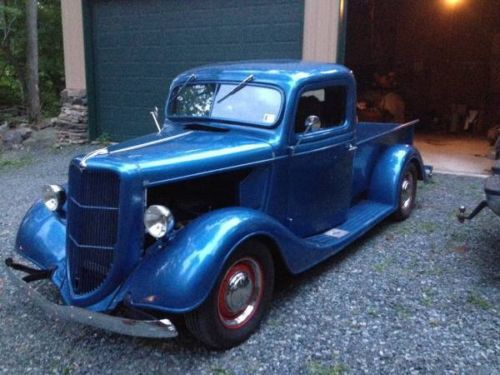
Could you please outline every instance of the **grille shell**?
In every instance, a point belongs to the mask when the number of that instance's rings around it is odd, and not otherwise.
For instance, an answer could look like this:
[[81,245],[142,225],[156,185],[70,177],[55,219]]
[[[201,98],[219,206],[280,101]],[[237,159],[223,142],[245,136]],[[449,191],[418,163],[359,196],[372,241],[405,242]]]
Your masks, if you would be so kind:
[[120,178],[118,174],[107,170],[100,170],[80,169],[77,165],[71,164],[69,173],[67,226],[68,236],[67,242],[69,275],[73,292],[78,295],[90,293],[99,288],[107,280],[115,260],[115,250],[118,233],[119,218]]

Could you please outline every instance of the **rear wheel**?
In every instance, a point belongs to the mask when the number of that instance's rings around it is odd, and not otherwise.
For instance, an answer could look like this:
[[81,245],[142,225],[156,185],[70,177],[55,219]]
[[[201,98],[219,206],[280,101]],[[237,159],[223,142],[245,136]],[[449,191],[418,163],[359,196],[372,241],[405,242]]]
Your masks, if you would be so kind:
[[417,171],[415,165],[411,162],[406,168],[402,174],[400,180],[400,188],[398,208],[397,209],[393,216],[394,219],[400,221],[404,220],[410,216],[412,210],[415,205],[415,201],[417,186]]
[[207,345],[216,349],[226,349],[237,345],[244,341],[255,331],[268,308],[270,303],[274,286],[274,265],[269,249],[260,242],[255,240],[250,240],[240,246],[226,263],[220,275],[216,285],[207,299],[198,309],[185,316],[186,324],[189,330],[194,336]]

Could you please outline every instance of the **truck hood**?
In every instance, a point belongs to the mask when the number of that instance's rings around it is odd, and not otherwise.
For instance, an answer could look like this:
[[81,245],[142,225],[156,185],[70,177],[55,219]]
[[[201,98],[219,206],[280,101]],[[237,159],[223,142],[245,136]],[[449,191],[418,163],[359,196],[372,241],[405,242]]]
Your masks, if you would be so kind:
[[213,173],[219,171],[226,170],[268,162],[274,159],[274,155],[271,145],[259,138],[236,131],[218,132],[183,129],[179,131],[149,135],[106,148],[101,154],[90,157],[79,158],[78,162],[81,164],[82,159],[86,159],[85,164],[91,168],[111,168],[123,173],[130,173],[135,170],[141,173],[146,186],[189,177]]

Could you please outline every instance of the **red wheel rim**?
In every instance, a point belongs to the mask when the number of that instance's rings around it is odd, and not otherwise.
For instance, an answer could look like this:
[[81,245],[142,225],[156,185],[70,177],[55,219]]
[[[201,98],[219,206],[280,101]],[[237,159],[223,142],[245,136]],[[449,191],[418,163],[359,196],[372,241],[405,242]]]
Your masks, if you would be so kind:
[[262,267],[255,259],[249,257],[245,257],[232,264],[226,272],[222,281],[219,287],[218,298],[218,315],[223,326],[229,329],[238,329],[246,325],[252,319],[259,307],[263,292],[263,285],[264,281]]

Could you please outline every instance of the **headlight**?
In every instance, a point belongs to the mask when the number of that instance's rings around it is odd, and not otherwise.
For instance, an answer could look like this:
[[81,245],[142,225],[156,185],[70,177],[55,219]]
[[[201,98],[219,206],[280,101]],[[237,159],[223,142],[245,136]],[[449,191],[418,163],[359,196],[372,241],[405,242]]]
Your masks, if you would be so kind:
[[61,209],[65,202],[66,196],[64,189],[58,185],[48,185],[43,188],[43,201],[46,207],[51,211],[56,211]]
[[174,218],[170,210],[166,207],[159,205],[152,205],[145,210],[144,220],[144,224],[147,231],[153,237],[158,239],[164,236],[171,231],[174,227]]

